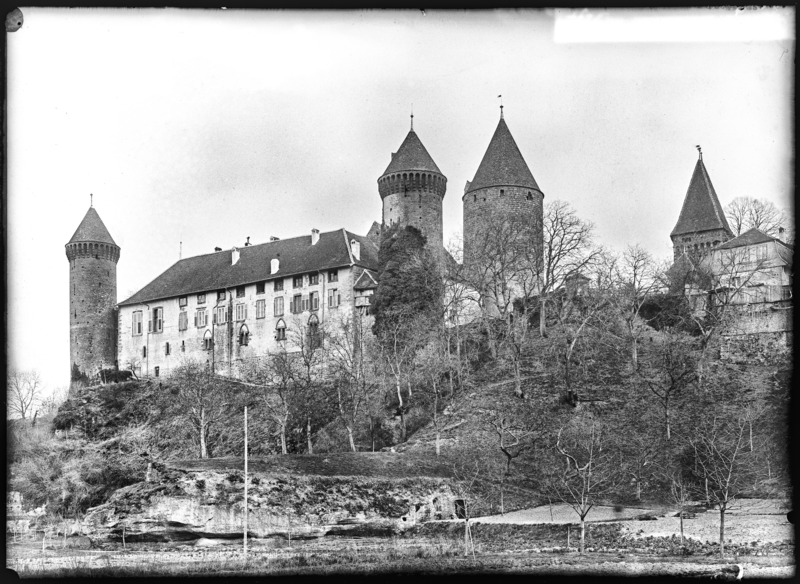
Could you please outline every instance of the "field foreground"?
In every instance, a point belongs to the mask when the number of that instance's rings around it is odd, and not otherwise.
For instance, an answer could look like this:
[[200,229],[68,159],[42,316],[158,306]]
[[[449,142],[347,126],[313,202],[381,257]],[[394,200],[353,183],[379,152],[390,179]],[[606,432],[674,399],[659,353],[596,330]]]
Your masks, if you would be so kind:
[[[57,541],[43,551],[41,541],[8,543],[8,565],[23,577],[221,575],[368,573],[482,573],[585,574],[608,576],[710,576],[734,578],[741,567],[744,579],[771,577],[791,578],[795,575],[793,533],[782,505],[769,501],[745,501],[730,516],[730,540],[723,560],[713,537],[704,538],[706,530],[712,533],[719,515],[713,510],[686,521],[686,543],[680,547],[669,510],[637,510],[640,517],[657,512],[658,519],[643,520],[632,518],[619,520],[619,515],[634,517],[631,510],[597,509],[596,522],[588,527],[585,556],[577,554],[577,526],[556,521],[566,511],[554,505],[551,523],[549,506],[474,521],[471,529],[476,548],[466,555],[463,542],[464,524],[458,521],[436,521],[423,523],[393,537],[325,537],[308,539],[264,538],[250,540],[248,557],[243,556],[241,540],[217,540],[201,539],[194,542],[128,544],[124,550],[119,543],[99,543],[86,550],[62,549]],[[523,523],[521,518],[537,519],[546,511],[548,523]],[[567,549],[568,526],[574,536]],[[618,516],[616,521],[602,521],[609,514]]]

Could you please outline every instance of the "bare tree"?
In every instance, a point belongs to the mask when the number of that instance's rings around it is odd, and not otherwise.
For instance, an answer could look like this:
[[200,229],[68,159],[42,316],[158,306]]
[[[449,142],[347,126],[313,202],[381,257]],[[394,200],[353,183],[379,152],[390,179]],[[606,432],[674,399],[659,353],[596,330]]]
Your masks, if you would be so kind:
[[[748,422],[747,415],[732,409],[733,411],[714,412],[704,417],[701,423],[692,429],[687,440],[692,449],[699,476],[705,485],[706,492],[712,502],[718,506],[720,514],[720,528],[719,533],[720,555],[724,556],[725,513],[741,492],[750,486],[753,475],[757,474],[754,454],[749,450],[747,436]],[[701,495],[702,489],[697,490]]]
[[555,461],[546,482],[547,491],[553,496],[571,507],[579,517],[581,526],[580,553],[583,554],[585,549],[585,519],[591,510],[603,496],[615,487],[618,476],[619,462],[608,447],[608,439],[605,435],[605,430],[600,422],[587,416],[580,416],[574,418],[558,430],[555,449],[559,458],[563,457],[563,467],[558,471],[558,465]]
[[552,201],[544,206],[543,232],[544,236],[543,258],[538,279],[540,287],[539,293],[540,301],[540,336],[547,336],[546,318],[552,293],[560,287],[568,275],[578,273],[594,263],[602,250],[594,244],[592,223],[581,219],[568,203],[561,201]]
[[748,197],[736,197],[725,208],[726,217],[736,237],[750,229],[755,228],[772,237],[778,237],[780,228],[789,228],[789,218],[787,214],[779,209],[770,201]]
[[8,414],[12,416],[17,416],[25,420],[32,416],[38,407],[40,402],[43,386],[39,373],[35,371],[21,371],[13,369],[9,371],[7,381],[7,394]]
[[[374,337],[370,332],[371,323],[362,313],[356,313],[350,318],[343,319],[327,336],[328,350],[328,369],[332,383],[332,391],[340,419],[347,431],[350,447],[353,452],[357,452],[354,436],[356,426],[368,405],[370,396],[377,386],[372,368],[374,364],[373,357],[378,352],[374,342]],[[402,401],[402,395],[398,385],[398,394]]]

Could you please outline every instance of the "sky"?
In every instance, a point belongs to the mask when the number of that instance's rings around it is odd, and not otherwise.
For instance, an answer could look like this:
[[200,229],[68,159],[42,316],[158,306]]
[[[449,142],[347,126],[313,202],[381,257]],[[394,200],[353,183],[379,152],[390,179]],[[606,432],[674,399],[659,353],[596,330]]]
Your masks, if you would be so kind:
[[449,182],[443,205],[445,243],[462,233],[461,197],[466,181],[473,178],[498,122],[501,94],[505,119],[546,200],[567,200],[581,217],[594,223],[597,240],[614,250],[639,243],[657,258],[671,257],[670,239],[701,145],[705,164],[723,206],[737,196],[755,196],[792,211],[794,195],[793,105],[795,44],[793,8],[746,9],[483,11],[286,11],[23,8],[24,25],[7,36],[7,348],[12,368],[37,370],[49,389],[69,384],[69,270],[64,248],[87,211],[91,201],[122,252],[117,269],[118,300],[123,301],[182,257],[268,240],[342,228],[364,234],[382,214],[377,181],[408,132],[412,109],[415,131]]

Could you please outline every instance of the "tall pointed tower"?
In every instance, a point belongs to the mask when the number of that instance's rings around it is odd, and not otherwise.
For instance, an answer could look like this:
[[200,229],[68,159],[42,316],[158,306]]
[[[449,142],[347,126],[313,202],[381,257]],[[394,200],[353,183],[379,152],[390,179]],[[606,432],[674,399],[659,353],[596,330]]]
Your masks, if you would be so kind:
[[413,113],[410,131],[396,153],[392,153],[391,162],[378,180],[379,191],[383,205],[383,224],[387,226],[395,224],[410,225],[416,227],[426,236],[429,248],[439,255],[443,249],[442,203],[445,194],[447,180],[431,157],[413,129]]
[[699,157],[694,169],[677,223],[671,234],[675,260],[685,252],[693,261],[697,261],[709,251],[711,247],[731,239],[733,236],[702,158],[702,151],[698,145]]
[[72,374],[71,379],[75,383],[82,375],[92,379],[104,368],[112,368],[116,366],[117,326],[116,306],[117,300],[116,266],[120,256],[120,249],[114,241],[94,208],[90,207],[76,231],[65,247],[70,266],[70,350]]
[[531,245],[537,246],[540,254],[542,249],[543,194],[522,155],[504,119],[501,105],[501,116],[497,127],[475,175],[473,181],[467,181],[462,199],[463,205],[464,263],[470,263],[481,247],[480,241],[489,218],[494,216],[523,218],[533,226]]

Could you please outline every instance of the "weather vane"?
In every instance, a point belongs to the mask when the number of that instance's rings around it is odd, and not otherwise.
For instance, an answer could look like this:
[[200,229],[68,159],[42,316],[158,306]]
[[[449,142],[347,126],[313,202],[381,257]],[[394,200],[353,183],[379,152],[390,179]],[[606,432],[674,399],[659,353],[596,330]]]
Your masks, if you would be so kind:
[[503,119],[503,106],[504,108],[502,101],[502,95],[501,95],[496,96],[500,99],[500,107],[501,119]]
[[90,207],[93,207],[93,194],[90,193]]
[[413,111],[413,102],[411,105],[411,112],[410,116],[411,120],[411,126],[410,128],[412,132],[413,130],[413,120],[414,116]]
[[696,145],[696,149],[698,150],[699,155],[699,159],[702,160],[702,152],[701,147],[700,145]]

